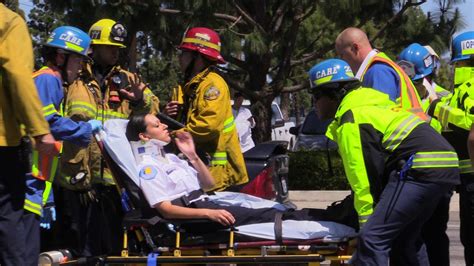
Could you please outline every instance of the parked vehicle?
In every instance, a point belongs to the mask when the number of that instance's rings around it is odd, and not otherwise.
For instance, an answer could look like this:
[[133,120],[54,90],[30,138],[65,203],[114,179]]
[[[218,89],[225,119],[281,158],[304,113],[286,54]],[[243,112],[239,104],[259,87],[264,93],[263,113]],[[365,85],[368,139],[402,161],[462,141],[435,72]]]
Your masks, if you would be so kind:
[[331,119],[323,121],[320,120],[316,114],[316,110],[312,109],[305,118],[303,123],[297,127],[293,127],[290,129],[290,133],[296,136],[296,140],[292,150],[294,151],[303,150],[314,150],[318,151],[325,150],[337,150],[337,144],[331,140],[328,139],[325,135],[327,128],[331,122]]
[[240,192],[271,200],[275,200],[281,203],[285,203],[289,202],[288,180],[289,158],[287,151],[287,141],[268,141],[257,145],[243,154],[249,178],[249,182],[246,184],[232,187],[227,190]]
[[[249,182],[245,184],[228,188],[227,191],[234,191],[248,194],[271,200],[275,200],[281,203],[289,202],[288,185],[288,177],[289,157],[287,153],[287,147],[288,143],[285,141],[268,141],[257,145],[243,154],[249,178]],[[184,127],[184,125],[169,117],[159,112],[157,115],[163,123],[167,124],[169,128],[175,130]],[[203,161],[208,161],[208,158],[203,158]],[[291,203],[287,203],[292,207]]]
[[[277,102],[273,101],[271,107],[272,111],[271,122],[271,127],[272,131],[271,136],[272,141],[287,141],[287,149],[291,150],[295,142],[295,136],[290,133],[290,128],[295,127],[295,123],[291,121],[285,121],[282,114],[281,110]],[[251,104],[249,100],[243,100],[242,106],[250,109]],[[233,100],[231,100],[231,104],[233,104]]]

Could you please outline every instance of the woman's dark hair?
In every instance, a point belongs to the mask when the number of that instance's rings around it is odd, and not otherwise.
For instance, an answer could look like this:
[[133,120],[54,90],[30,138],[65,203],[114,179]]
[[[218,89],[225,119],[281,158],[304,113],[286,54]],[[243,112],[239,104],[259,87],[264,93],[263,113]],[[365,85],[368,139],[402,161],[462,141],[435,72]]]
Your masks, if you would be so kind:
[[129,121],[126,128],[126,133],[125,133],[128,140],[129,141],[139,141],[139,134],[145,132],[147,126],[145,121],[146,113],[139,113],[141,114],[136,114],[132,115],[129,117]]

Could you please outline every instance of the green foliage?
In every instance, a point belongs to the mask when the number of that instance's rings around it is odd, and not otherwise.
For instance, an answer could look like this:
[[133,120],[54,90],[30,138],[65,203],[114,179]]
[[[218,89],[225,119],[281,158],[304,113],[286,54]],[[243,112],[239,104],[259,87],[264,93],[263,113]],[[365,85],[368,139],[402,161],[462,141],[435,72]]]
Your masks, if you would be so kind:
[[350,188],[345,176],[341,157],[335,152],[330,152],[330,159],[332,167],[332,174],[329,168],[328,159],[326,151],[299,151],[297,152],[290,153],[289,182],[289,188],[292,190],[346,190]]
[[[439,11],[426,16],[419,7],[410,7],[399,17],[395,16],[407,1],[403,0],[376,1],[372,0],[348,0],[318,1],[310,0],[288,1],[281,0],[269,1],[236,0],[232,1],[208,0],[156,0],[150,1],[118,0],[34,0],[37,7],[30,17],[34,39],[38,42],[44,39],[51,29],[59,24],[74,25],[86,31],[97,19],[108,18],[118,20],[126,25],[129,33],[128,50],[123,53],[130,56],[127,65],[134,70],[135,65],[161,98],[162,103],[166,102],[169,89],[179,82],[178,68],[174,48],[179,44],[186,28],[200,26],[214,28],[221,35],[222,53],[229,64],[225,66],[224,76],[231,88],[242,92],[255,105],[257,126],[253,136],[259,141],[269,140],[270,136],[269,112],[271,101],[282,93],[298,93],[289,98],[298,100],[299,104],[288,104],[296,107],[303,105],[306,109],[311,106],[310,94],[297,92],[307,88],[307,70],[317,62],[336,56],[333,50],[335,37],[345,28],[351,26],[360,27],[368,33],[369,38],[377,36],[374,45],[395,58],[404,47],[413,42],[430,45],[441,54],[447,49],[451,34],[463,24],[460,14],[455,5],[459,0],[438,1]],[[442,74],[439,79],[447,83],[446,75]]]

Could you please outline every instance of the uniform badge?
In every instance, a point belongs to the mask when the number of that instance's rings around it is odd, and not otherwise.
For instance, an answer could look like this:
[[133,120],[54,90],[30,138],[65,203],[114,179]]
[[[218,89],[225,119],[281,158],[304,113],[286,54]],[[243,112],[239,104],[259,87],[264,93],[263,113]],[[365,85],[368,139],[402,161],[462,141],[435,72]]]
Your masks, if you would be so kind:
[[215,87],[209,87],[204,94],[204,99],[209,100],[214,100],[218,98],[220,94],[220,90]]
[[148,166],[145,166],[140,170],[139,177],[144,179],[146,180],[150,180],[154,179],[157,174],[158,171],[157,171],[156,167],[150,165],[146,165]]

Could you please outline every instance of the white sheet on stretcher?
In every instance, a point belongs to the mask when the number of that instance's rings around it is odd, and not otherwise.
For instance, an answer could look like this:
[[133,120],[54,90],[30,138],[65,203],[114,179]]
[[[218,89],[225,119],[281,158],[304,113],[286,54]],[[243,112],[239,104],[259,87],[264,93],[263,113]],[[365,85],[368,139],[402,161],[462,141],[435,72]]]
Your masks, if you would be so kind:
[[[104,128],[105,132],[101,132],[101,137],[108,152],[112,158],[127,175],[138,185],[138,168],[135,162],[132,150],[125,135],[125,131],[128,120],[118,119],[113,119],[105,122]],[[282,228],[283,238],[288,239],[304,239],[327,238],[339,238],[356,236],[355,230],[349,227],[335,222],[327,222],[286,220],[282,222]],[[228,192],[216,192],[216,194],[209,197],[212,201],[222,205],[241,206],[251,208],[258,208],[271,207],[279,209],[284,209],[285,207],[279,203],[240,193]],[[273,240],[275,239],[274,232],[274,223],[261,223],[259,224],[244,225],[237,227],[237,233],[250,236]]]

